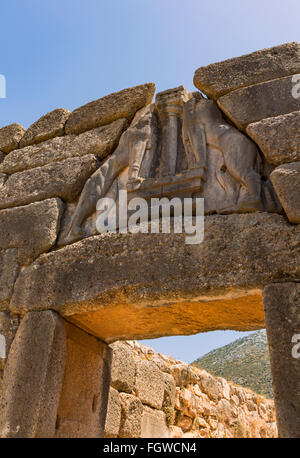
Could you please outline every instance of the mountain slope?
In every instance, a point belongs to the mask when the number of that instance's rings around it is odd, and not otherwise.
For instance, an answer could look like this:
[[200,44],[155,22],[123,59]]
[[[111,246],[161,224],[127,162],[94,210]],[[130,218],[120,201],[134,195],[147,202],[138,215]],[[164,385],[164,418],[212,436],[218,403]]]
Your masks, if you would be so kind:
[[210,372],[214,375],[222,377],[242,386],[247,387],[258,393],[263,395],[269,398],[273,398],[273,394],[271,380],[271,375],[269,355],[266,333],[264,329],[239,339],[232,343],[217,349],[196,360],[192,364],[202,368]]

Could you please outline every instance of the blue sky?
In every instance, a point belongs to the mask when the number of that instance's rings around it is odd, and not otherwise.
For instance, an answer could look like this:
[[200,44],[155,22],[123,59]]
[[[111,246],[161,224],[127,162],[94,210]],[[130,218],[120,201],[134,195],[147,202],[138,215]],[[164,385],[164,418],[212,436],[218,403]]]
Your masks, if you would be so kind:
[[[200,66],[289,41],[300,41],[300,0],[212,0],[208,2],[200,0],[11,0],[2,3],[0,13],[1,58],[0,63],[0,74],[5,75],[7,84],[7,99],[0,99],[0,127],[16,121],[27,127],[45,113],[59,107],[72,109],[117,90],[151,81],[155,81],[158,91],[184,84],[189,90],[193,89],[193,73]],[[161,339],[149,342],[155,349],[189,361],[216,347],[228,343],[243,334],[227,331],[187,337]]]

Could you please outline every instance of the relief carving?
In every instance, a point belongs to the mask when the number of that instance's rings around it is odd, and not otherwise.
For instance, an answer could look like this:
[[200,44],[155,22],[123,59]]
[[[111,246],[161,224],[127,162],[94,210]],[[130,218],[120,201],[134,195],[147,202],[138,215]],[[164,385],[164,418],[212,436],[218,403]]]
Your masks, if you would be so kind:
[[96,227],[93,221],[87,230],[86,220],[94,214],[99,199],[106,196],[112,197],[117,201],[119,189],[127,189],[128,198],[141,197],[148,199],[155,197],[205,197],[205,213],[239,213],[263,211],[279,211],[270,182],[263,182],[260,174],[261,160],[257,146],[252,140],[227,121],[214,101],[204,98],[199,92],[189,93],[181,85],[180,87],[157,94],[155,104],[149,105],[138,112],[131,125],[121,137],[119,145],[115,151],[86,182],[68,227],[60,244],[70,243],[94,232]]

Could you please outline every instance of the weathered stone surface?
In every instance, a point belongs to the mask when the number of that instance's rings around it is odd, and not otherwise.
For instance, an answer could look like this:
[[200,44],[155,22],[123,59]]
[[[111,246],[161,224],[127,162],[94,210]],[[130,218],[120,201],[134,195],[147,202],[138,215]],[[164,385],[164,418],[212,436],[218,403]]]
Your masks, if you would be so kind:
[[298,42],[294,42],[262,50],[236,58],[232,58],[222,62],[211,64],[205,67],[201,67],[195,72],[194,81],[195,86],[211,98],[216,99],[227,93],[243,87],[295,74],[300,73],[300,46]]
[[217,379],[210,374],[204,371],[203,371],[199,377],[199,386],[204,393],[211,399],[215,401],[222,398],[223,394],[222,385]]
[[119,119],[111,124],[91,130],[77,136],[71,135],[62,137],[58,137],[44,142],[38,145],[29,146],[19,150],[14,151],[6,156],[4,160],[0,165],[0,172],[10,174],[64,160],[70,158],[84,156],[90,154],[96,155],[100,159],[102,159],[112,152],[118,144],[121,135],[128,125],[127,119]]
[[70,114],[69,110],[61,108],[52,111],[44,115],[37,121],[29,127],[25,134],[22,138],[20,142],[20,148],[30,145],[36,144],[52,138],[64,135],[64,126]]
[[137,365],[136,379],[135,390],[137,395],[144,405],[146,404],[157,409],[161,409],[163,404],[165,388],[164,374],[159,370],[155,363],[151,361],[140,361]]
[[176,391],[176,383],[173,376],[171,374],[165,373],[164,374],[164,380],[165,384],[164,393],[163,407],[174,407],[175,403]]
[[8,309],[10,299],[12,295],[15,282],[20,270],[20,267],[18,261],[18,249],[8,249],[6,250],[0,250],[0,310],[4,310]]
[[262,83],[248,87],[242,88],[223,96],[218,100],[218,104],[221,109],[235,124],[240,129],[245,129],[249,124],[260,121],[266,118],[274,117],[300,110],[300,99],[293,98],[292,91],[294,84],[291,77],[289,76],[284,78]]
[[6,362],[11,345],[17,331],[19,324],[20,320],[18,316],[13,316],[8,313],[4,312],[0,312],[0,336],[2,336],[2,341],[4,338],[4,348],[0,347],[0,354],[1,352],[1,350],[4,350],[4,354],[1,354],[0,355],[0,371],[3,370],[5,362]]
[[5,156],[5,155],[1,150],[0,152],[0,163],[4,160]]
[[269,285],[264,290],[263,296],[268,340],[270,354],[273,388],[275,401],[276,413],[279,437],[292,438],[298,438],[300,429],[300,379],[299,375],[300,371],[300,317],[299,313],[300,305],[300,283],[278,283]]
[[93,172],[97,169],[98,163],[97,157],[93,155],[87,155],[80,158],[72,158],[44,166],[11,175],[0,189],[0,209],[16,206],[23,205],[53,197],[59,197],[67,201],[71,201],[75,199],[81,191],[86,181]]
[[271,173],[270,177],[278,196],[281,203],[287,215],[290,222],[295,223],[300,223],[300,161],[295,163],[285,164],[278,167]]
[[[42,255],[34,264],[23,269],[15,285],[11,306],[16,312],[49,308],[57,310],[82,327],[107,342],[123,339],[153,338],[165,335],[193,334],[199,332],[221,329],[252,330],[265,327],[262,303],[262,289],[264,285],[279,279],[289,281],[300,277],[300,227],[288,224],[284,216],[262,213],[258,214],[208,216],[205,220],[205,235],[203,243],[198,245],[186,245],[185,234],[108,234],[91,237],[57,251]],[[190,319],[182,320],[183,314]]]
[[121,342],[117,342],[111,345],[111,349],[113,350],[113,359],[111,373],[111,384],[116,390],[131,393],[133,389],[135,384],[136,368],[136,363],[131,351],[130,351],[128,347]]
[[119,433],[121,418],[121,403],[120,396],[117,390],[111,387],[109,393],[109,397],[107,411],[104,436],[107,438],[117,437]]
[[143,406],[143,411],[141,429],[141,438],[166,438],[170,437],[170,432],[169,434],[168,428],[166,424],[165,414],[161,411],[156,410],[151,408],[147,406]]
[[3,390],[0,413],[0,437],[28,438],[39,437],[54,437],[56,414],[61,389],[66,352],[65,328],[57,313],[50,311],[28,313],[21,322],[11,347],[7,362],[4,369]]
[[140,437],[141,433],[142,418],[143,412],[143,406],[140,400],[136,397],[130,394],[122,393],[120,394],[122,410],[121,417],[121,424],[120,429],[119,436],[125,438],[136,438]]
[[129,121],[131,121],[137,111],[151,102],[155,91],[155,87],[154,83],[148,83],[146,84],[130,88],[114,93],[80,107],[73,111],[68,120],[65,127],[66,134],[77,134],[93,128],[105,125],[121,118],[125,118]]
[[67,337],[67,353],[66,364],[64,373],[62,390],[57,413],[56,430],[56,437],[71,438],[100,438],[104,436],[104,430],[109,392],[111,357],[112,353],[110,348],[105,344],[97,339],[74,326],[65,322]]
[[177,410],[181,412],[185,415],[191,418],[195,418],[199,415],[204,414],[204,409],[202,405],[202,399],[194,394],[188,389],[184,388],[178,389],[177,387],[176,394],[176,399],[175,406]]
[[18,248],[18,260],[20,265],[29,264],[42,253],[46,252],[54,245],[60,226],[60,220],[63,210],[63,204],[61,200],[57,198],[34,203],[28,205],[0,211],[0,249]]
[[249,125],[246,130],[248,134],[259,146],[265,157],[271,164],[278,165],[289,162],[300,161],[300,110],[292,113],[267,119]]
[[184,387],[191,383],[196,383],[197,381],[197,377],[193,372],[191,368],[188,364],[180,363],[175,365],[174,365],[170,368],[170,372],[171,374],[174,378],[176,385],[180,387]]
[[0,128],[0,150],[4,153],[8,153],[13,150],[17,148],[18,148],[19,144],[20,141],[26,131],[26,129],[22,126],[16,123]]

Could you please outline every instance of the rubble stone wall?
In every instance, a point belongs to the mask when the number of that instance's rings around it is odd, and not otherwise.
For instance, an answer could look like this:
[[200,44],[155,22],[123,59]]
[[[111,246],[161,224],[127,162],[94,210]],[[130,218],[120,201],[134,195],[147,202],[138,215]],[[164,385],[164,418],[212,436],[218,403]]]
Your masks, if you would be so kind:
[[112,376],[105,430],[105,437],[160,438],[164,437],[179,438],[256,438],[277,437],[274,402],[259,395],[250,390],[236,385],[222,378],[216,377],[203,370],[155,352],[151,349],[135,341],[125,341],[112,344],[113,353]]

